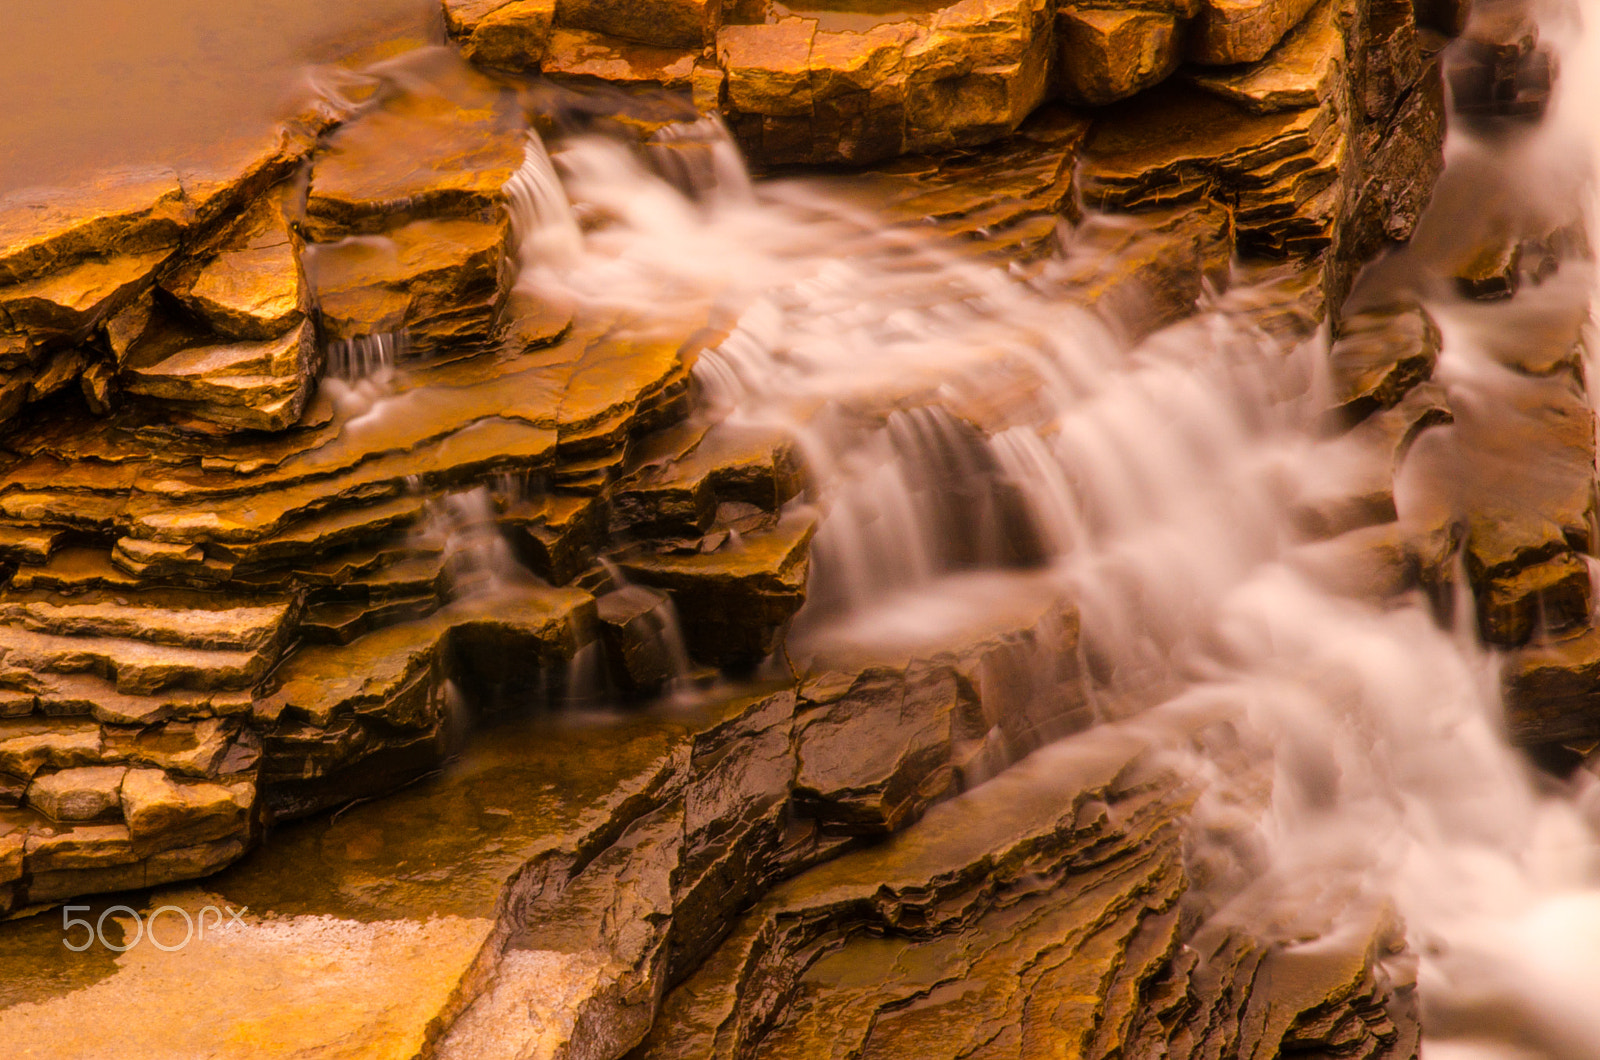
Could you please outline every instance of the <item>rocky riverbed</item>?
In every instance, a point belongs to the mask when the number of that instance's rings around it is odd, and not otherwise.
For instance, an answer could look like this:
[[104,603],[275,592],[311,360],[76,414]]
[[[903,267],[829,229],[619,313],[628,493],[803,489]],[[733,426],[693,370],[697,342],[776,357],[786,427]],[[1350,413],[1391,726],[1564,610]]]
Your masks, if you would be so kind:
[[[1493,715],[1554,784],[1585,791],[1600,732],[1600,635],[1594,622],[1595,430],[1584,341],[1594,280],[1576,112],[1556,76],[1566,14],[1509,3],[940,0],[447,0],[428,15],[436,43],[346,60],[274,128],[0,197],[0,915],[0,1037],[9,1055],[153,1057],[1416,1057],[1421,1038],[1486,1039],[1484,1005],[1429,986],[1458,960],[1388,837],[1456,834],[1369,812],[1474,798],[1464,777],[1414,784],[1429,739],[1530,808],[1539,801]],[[63,904],[100,926],[88,951],[63,946]],[[172,925],[227,908],[210,932],[170,946]],[[1375,818],[1385,839],[1344,849]]]

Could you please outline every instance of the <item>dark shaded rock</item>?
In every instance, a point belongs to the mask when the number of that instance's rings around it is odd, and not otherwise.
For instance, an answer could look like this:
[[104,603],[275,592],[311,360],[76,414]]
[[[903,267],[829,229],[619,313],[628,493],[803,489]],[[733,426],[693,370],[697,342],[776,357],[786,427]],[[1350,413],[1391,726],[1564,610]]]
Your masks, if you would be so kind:
[[602,637],[627,692],[636,695],[648,695],[658,691],[676,675],[681,661],[673,657],[671,639],[677,636],[676,619],[669,596],[643,586],[627,585],[598,597],[596,603]]
[[683,623],[688,652],[694,659],[721,666],[751,665],[776,649],[782,631],[803,602],[809,564],[809,543],[816,526],[816,515],[803,511],[787,515],[770,529],[746,534],[715,551],[685,555],[634,550],[617,557],[618,565],[636,582],[668,591]]
[[1588,566],[1581,556],[1565,553],[1551,559],[1522,567],[1504,576],[1492,578],[1478,602],[1480,632],[1486,643],[1502,646],[1516,646],[1527,643],[1535,634],[1559,634],[1587,626],[1591,615],[1591,579]]
[[1448,55],[1446,71],[1456,112],[1469,120],[1490,121],[1497,119],[1539,121],[1549,104],[1557,69],[1555,56],[1548,46],[1539,44],[1536,24],[1520,4],[1502,2],[1483,5],[1480,11],[1474,11],[1461,40]]
[[1511,736],[1519,745],[1530,746],[1600,738],[1600,630],[1589,628],[1557,640],[1523,647],[1510,655],[1504,673],[1507,721]]

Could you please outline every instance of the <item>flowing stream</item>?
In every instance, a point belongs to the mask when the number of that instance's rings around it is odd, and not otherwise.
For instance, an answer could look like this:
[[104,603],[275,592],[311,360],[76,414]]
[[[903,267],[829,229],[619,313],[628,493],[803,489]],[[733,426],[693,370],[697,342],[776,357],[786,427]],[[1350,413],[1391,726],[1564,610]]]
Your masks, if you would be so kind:
[[[1348,910],[1386,903],[1405,923],[1412,955],[1388,962],[1396,981],[1419,980],[1430,1059],[1600,1056],[1600,1018],[1591,1001],[1600,966],[1600,789],[1586,772],[1563,784],[1537,774],[1502,736],[1496,657],[1477,643],[1470,618],[1443,629],[1419,592],[1384,607],[1321,589],[1292,525],[1289,498],[1324,471],[1328,448],[1315,436],[1326,336],[1289,350],[1250,325],[1248,286],[1211,299],[1199,315],[1130,347],[1071,301],[1062,258],[1030,273],[973,260],[917,230],[888,228],[806,180],[764,182],[753,191],[720,148],[697,172],[649,170],[637,156],[604,139],[574,139],[554,153],[555,169],[580,215],[600,219],[578,244],[566,227],[542,245],[524,230],[525,289],[629,320],[636,328],[704,306],[726,336],[697,361],[700,401],[728,421],[783,426],[798,438],[814,479],[808,500],[825,512],[799,639],[916,640],[1030,578],[1057,586],[1080,607],[1100,718],[1139,729],[1203,788],[1190,839],[1219,917],[1287,941],[1338,932]],[[1600,127],[1600,48],[1591,37],[1567,56],[1564,96],[1545,126],[1507,146],[1454,134],[1449,151],[1456,169],[1493,161],[1529,197],[1578,195]],[[1492,421],[1519,381],[1490,364],[1484,348],[1515,333],[1518,317],[1440,296],[1421,250],[1384,268],[1407,271],[1447,337],[1437,380]],[[1587,302],[1589,272],[1576,268],[1544,296]],[[1400,508],[1439,485],[1424,469],[1401,483]],[[1264,813],[1257,770],[1237,768],[1238,754],[1270,763]],[[524,190],[529,213],[549,214],[551,189]],[[532,149],[529,168],[549,172]]]

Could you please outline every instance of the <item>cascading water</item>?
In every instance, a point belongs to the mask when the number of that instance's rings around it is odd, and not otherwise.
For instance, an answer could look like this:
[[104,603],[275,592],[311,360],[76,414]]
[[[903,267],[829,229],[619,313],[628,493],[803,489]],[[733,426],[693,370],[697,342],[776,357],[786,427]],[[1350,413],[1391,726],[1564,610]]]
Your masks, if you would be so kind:
[[[1102,716],[1139,732],[1197,782],[1192,856],[1205,865],[1211,916],[1284,941],[1337,934],[1349,911],[1388,903],[1405,923],[1417,965],[1388,961],[1395,981],[1420,980],[1433,1059],[1600,1056],[1600,1027],[1586,993],[1600,975],[1600,856],[1594,786],[1551,794],[1501,735],[1497,664],[1462,620],[1449,632],[1419,592],[1379,607],[1322,589],[1289,500],[1319,474],[1324,337],[1290,350],[1252,325],[1251,308],[1271,293],[1243,288],[1215,298],[1197,316],[1129,348],[1075,305],[1063,260],[1024,275],[953,253],[922,232],[882,228],[804,182],[767,182],[749,196],[689,197],[676,170],[661,180],[614,142],[578,138],[555,155],[570,196],[602,223],[563,268],[524,275],[533,290],[639,320],[705,310],[728,335],[694,368],[704,407],[732,422],[782,425],[796,436],[813,476],[811,500],[825,511],[800,637],[892,638],[1010,587],[1008,568],[1056,587],[1079,605]],[[1444,303],[1446,384],[1475,356],[1458,308]],[[1572,137],[1570,100],[1590,98],[1573,78],[1568,109],[1538,134],[1548,146]],[[1257,759],[1260,771],[1238,776],[1215,746],[1220,741]],[[1568,62],[1568,69],[1600,71],[1592,55]]]

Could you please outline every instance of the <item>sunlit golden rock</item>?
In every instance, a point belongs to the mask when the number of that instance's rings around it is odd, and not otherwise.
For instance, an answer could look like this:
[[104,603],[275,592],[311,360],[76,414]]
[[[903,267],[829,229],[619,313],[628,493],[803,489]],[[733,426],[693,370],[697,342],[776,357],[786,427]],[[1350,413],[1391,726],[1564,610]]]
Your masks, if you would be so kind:
[[28,805],[56,821],[91,821],[119,808],[119,794],[127,769],[121,766],[99,766],[74,768],[36,776],[28,790],[27,799]]
[[718,33],[717,46],[718,58],[727,73],[727,104],[733,111],[768,117],[805,116],[811,110],[810,59],[816,31],[816,21],[791,18],[775,24],[725,27]]
[[755,161],[776,164],[799,162],[873,162],[904,152],[938,150],[990,141],[1012,132],[1045,97],[1051,38],[1047,5],[1040,0],[965,0],[944,8],[886,17],[881,25],[840,30],[814,18],[788,17],[773,23],[724,26],[717,36],[717,58],[726,73],[725,106],[733,130]]
[[[162,287],[224,337],[242,340],[264,340],[280,336],[305,318],[308,296],[300,265],[300,243],[284,215],[281,194],[261,199],[209,248],[193,256],[163,281]],[[117,323],[118,333],[138,326],[137,319]],[[108,323],[108,339],[113,329]]]
[[503,185],[524,161],[524,140],[521,115],[489,87],[461,74],[460,101],[442,93],[419,93],[395,98],[333,132],[318,149],[314,158],[305,224],[310,239],[326,242],[349,235],[375,233],[411,220],[444,217],[470,217],[501,209]]
[[1346,39],[1336,19],[1338,10],[1334,0],[1322,0],[1266,57],[1241,70],[1195,69],[1190,74],[1196,84],[1257,114],[1317,106],[1328,100],[1341,87]]
[[1058,75],[1066,99],[1087,104],[1104,104],[1128,97],[1165,79],[1176,69],[1182,55],[1181,25],[1175,13],[1159,11],[1098,9],[1090,7],[1062,7],[1057,15]]
[[161,770],[132,769],[121,784],[121,803],[133,845],[144,853],[189,846],[246,832],[255,787],[250,784],[224,785],[202,781],[175,781]]
[[308,259],[325,342],[370,335],[403,332],[412,340],[424,343],[490,335],[515,273],[510,256],[511,231],[508,216],[501,210],[490,220],[421,220],[399,227],[382,236],[364,236],[314,247]]
[[308,321],[279,339],[217,346],[202,345],[183,348],[151,364],[133,364],[123,372],[123,384],[128,393],[182,404],[200,418],[225,426],[263,430],[281,430],[293,424],[305,408],[317,359],[313,329]]
[[169,168],[108,173],[71,189],[47,188],[13,192],[0,199],[0,284],[15,284],[69,266],[88,257],[115,253],[136,256],[173,247],[177,242],[187,217],[183,188],[176,173]]
[[556,0],[511,0],[484,15],[473,24],[471,30],[461,41],[462,53],[470,60],[487,65],[512,69],[537,67],[546,55],[557,5]]
[[1316,0],[1201,0],[1197,16],[1191,25],[1187,45],[1187,55],[1193,61],[1207,65],[1227,65],[1254,62],[1264,57],[1310,10]]
[[623,85],[645,84],[674,89],[688,86],[700,51],[655,47],[586,31],[562,29],[553,32],[541,72],[552,77],[588,77]]

